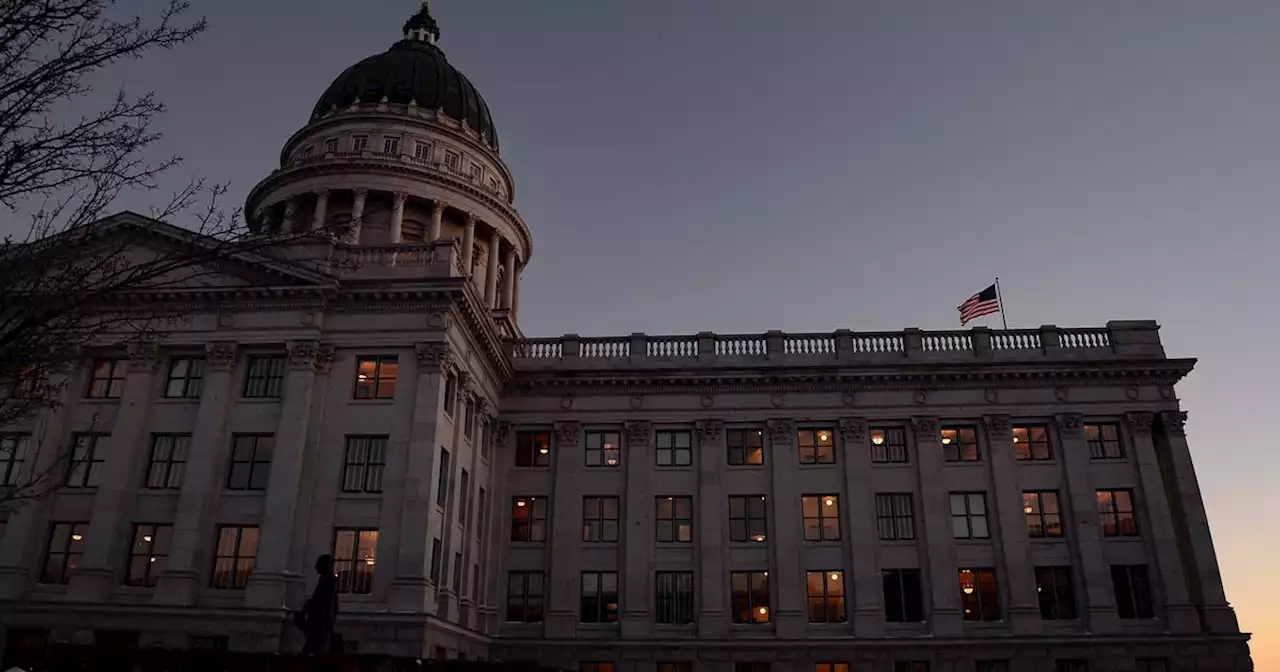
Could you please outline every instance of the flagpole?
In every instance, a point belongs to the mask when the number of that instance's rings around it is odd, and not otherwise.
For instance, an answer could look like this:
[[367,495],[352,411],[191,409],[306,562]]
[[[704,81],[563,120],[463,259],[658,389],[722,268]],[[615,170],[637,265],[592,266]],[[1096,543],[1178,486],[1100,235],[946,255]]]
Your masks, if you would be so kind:
[[1000,308],[1000,312],[1002,319],[1003,327],[1006,331],[1008,328],[1005,310],[1005,305],[1002,294],[1000,290],[999,280],[998,275],[995,279],[995,286]]

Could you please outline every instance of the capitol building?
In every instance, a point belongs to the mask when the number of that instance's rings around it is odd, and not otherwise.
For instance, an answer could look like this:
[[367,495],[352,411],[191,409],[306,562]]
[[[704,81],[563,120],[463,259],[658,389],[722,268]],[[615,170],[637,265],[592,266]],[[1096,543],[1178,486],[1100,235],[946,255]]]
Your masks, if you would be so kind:
[[[143,298],[184,310],[190,317],[155,343],[103,344],[65,372],[62,404],[0,431],[0,478],[39,472],[61,445],[73,448],[61,487],[0,521],[0,640],[11,649],[58,642],[149,648],[296,651],[302,638],[290,621],[315,585],[315,557],[333,555],[341,606],[336,628],[345,651],[413,657],[534,662],[584,672],[1237,672],[1252,670],[1247,641],[1227,600],[1175,388],[1196,360],[1167,357],[1154,321],[1116,321],[1088,328],[859,332],[526,337],[520,328],[522,271],[533,260],[534,232],[517,211],[515,178],[503,162],[494,117],[476,87],[445,58],[437,24],[425,6],[404,24],[400,41],[340,73],[281,149],[279,166],[248,194],[245,217],[256,234],[291,236],[275,250],[224,259],[213,276]],[[99,223],[165,246],[184,230],[128,212]]]

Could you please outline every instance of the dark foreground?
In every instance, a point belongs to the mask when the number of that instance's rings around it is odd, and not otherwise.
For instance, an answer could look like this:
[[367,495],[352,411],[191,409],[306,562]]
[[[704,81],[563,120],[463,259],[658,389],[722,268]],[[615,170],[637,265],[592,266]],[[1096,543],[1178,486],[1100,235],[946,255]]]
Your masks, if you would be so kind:
[[183,651],[149,650],[117,651],[87,646],[55,645],[37,651],[7,652],[0,672],[16,667],[33,672],[305,672],[557,672],[553,669],[530,664],[445,660],[420,660],[373,655],[339,654],[305,658],[297,655],[287,654],[239,653],[217,651]]

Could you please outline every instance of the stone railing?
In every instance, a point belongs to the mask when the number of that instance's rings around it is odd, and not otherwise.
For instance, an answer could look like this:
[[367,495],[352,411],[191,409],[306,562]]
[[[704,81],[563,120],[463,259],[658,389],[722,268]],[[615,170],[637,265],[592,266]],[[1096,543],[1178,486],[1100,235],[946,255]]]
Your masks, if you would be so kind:
[[831,333],[795,334],[773,331],[762,334],[726,335],[707,332],[680,336],[653,336],[640,333],[624,337],[586,338],[571,334],[562,337],[512,340],[509,351],[518,369],[735,366],[748,365],[784,366],[857,365],[883,365],[899,363],[946,363],[1054,360],[1163,359],[1165,355],[1155,321],[1124,321],[1097,328],[1060,328],[1050,324],[1037,329],[995,330],[981,327],[962,331],[925,331],[910,328],[897,332],[854,332],[842,329]]
[[432,243],[373,246],[340,246],[337,268],[342,275],[348,277],[455,277],[464,275],[460,250],[457,242],[452,239],[442,239]]

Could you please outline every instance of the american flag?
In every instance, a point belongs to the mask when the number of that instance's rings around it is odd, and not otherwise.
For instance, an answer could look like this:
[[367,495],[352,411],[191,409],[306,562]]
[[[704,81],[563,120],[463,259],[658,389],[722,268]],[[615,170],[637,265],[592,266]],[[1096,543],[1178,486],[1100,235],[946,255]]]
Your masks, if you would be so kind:
[[996,285],[994,284],[972,296],[960,305],[958,309],[962,326],[976,318],[1001,311]]

